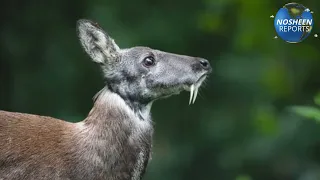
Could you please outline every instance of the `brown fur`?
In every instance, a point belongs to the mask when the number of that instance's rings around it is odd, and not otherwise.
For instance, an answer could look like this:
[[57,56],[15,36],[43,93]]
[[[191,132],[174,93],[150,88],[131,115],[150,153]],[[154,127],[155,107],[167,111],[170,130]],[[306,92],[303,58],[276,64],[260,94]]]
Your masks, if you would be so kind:
[[129,110],[122,107],[126,102],[114,103],[115,101],[120,100],[118,95],[104,90],[99,96],[93,108],[86,119],[82,122],[76,123],[71,123],[49,117],[28,114],[0,111],[0,180],[31,179],[91,179],[122,180],[131,179],[136,168],[139,153],[143,152],[146,156],[143,157],[143,166],[139,167],[138,176],[134,179],[140,179],[143,173],[148,160],[151,144],[152,127],[141,128],[133,121],[135,114]]
[[[50,170],[50,169],[58,166],[60,167],[64,166],[63,158],[68,147],[68,141],[74,132],[75,125],[70,123],[49,117],[27,114],[0,111],[0,142],[1,146],[0,151],[0,178],[8,178],[13,175],[22,179],[28,168],[33,170],[28,173],[30,177],[36,172],[34,168],[30,168],[27,166],[46,164],[46,169]],[[46,179],[46,176],[42,177]]]

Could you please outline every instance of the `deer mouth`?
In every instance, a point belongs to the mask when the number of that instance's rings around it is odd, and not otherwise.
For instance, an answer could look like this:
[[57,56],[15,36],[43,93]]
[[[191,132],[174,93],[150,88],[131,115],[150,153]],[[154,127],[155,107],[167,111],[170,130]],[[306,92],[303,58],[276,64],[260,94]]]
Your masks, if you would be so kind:
[[207,75],[208,74],[205,74],[203,75],[194,83],[189,86],[186,86],[185,89],[186,91],[190,91],[189,104],[190,106],[190,104],[194,104],[196,100],[198,94],[198,90],[205,79],[206,79]]

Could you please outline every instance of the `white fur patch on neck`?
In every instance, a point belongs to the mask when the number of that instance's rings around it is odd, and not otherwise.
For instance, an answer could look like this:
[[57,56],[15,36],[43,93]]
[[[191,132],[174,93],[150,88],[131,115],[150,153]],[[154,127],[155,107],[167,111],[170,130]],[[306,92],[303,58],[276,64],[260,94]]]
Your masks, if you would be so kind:
[[142,120],[148,120],[150,119],[150,115],[151,109],[153,102],[151,102],[148,104],[140,110],[139,111],[140,116],[144,119]]
[[[150,128],[151,124],[150,109],[151,111],[152,102],[148,104],[148,105],[144,107],[138,112],[134,112],[119,95],[110,91],[106,88],[104,88],[94,97],[95,101],[95,104],[96,102],[98,106],[107,106],[104,108],[109,109],[118,108],[129,116],[131,121],[140,128],[144,129],[146,128]],[[143,119],[139,118],[142,117]]]
[[135,180],[139,180],[141,173],[142,172],[144,167],[145,153],[142,151],[141,151],[138,156],[137,158],[137,162],[136,162],[132,178],[130,179]]

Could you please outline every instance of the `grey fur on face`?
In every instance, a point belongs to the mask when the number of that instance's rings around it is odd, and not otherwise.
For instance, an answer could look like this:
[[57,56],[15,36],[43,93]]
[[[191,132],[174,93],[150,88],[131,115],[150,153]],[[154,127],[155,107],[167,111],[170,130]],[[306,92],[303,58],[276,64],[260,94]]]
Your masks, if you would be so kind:
[[[126,49],[120,49],[111,37],[95,23],[87,20],[83,20],[78,22],[79,35],[82,45],[93,61],[99,63],[102,69],[109,90],[117,93],[131,106],[135,107],[141,105],[145,105],[157,99],[179,93],[181,90],[192,90],[191,95],[194,95],[201,84],[207,74],[211,72],[211,67],[207,60],[200,58],[181,55],[156,50],[146,47],[134,47]],[[146,66],[145,63],[146,58],[152,58],[154,62],[153,66]],[[195,97],[193,97],[195,102]]]
[[[201,85],[202,79],[200,79],[212,71],[208,62],[201,58],[179,55],[156,50],[146,47],[135,47],[121,50],[111,37],[95,23],[87,20],[78,21],[79,36],[82,44],[85,50],[93,60],[101,65],[108,89],[118,94],[132,106],[132,104],[141,104],[145,105],[157,99],[179,93],[181,90],[189,90],[193,84],[200,83]],[[153,66],[148,67],[144,65],[144,60],[150,57],[155,61]],[[208,64],[206,68],[199,62],[204,61]]]

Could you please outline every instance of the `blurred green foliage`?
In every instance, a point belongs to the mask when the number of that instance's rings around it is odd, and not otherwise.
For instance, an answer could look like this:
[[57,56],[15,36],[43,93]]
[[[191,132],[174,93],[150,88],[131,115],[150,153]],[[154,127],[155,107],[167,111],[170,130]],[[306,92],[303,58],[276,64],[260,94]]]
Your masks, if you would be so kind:
[[[88,113],[92,105],[92,98],[103,86],[103,81],[98,68],[81,49],[76,34],[75,24],[77,19],[86,18],[99,22],[117,42],[123,48],[139,45],[149,46],[153,48],[176,53],[203,57],[210,60],[214,71],[202,89],[195,105],[188,106],[188,92],[155,103],[152,110],[155,127],[153,157],[147,169],[146,180],[298,180],[320,180],[320,126],[311,121],[303,121],[304,118],[289,111],[288,107],[313,104],[312,97],[319,91],[320,81],[320,62],[319,39],[310,37],[300,44],[288,44],[279,39],[274,39],[275,33],[271,16],[288,1],[214,0],[189,1],[185,0],[138,0],[134,1],[116,0],[68,1],[12,0],[1,3],[0,52],[0,109],[52,116],[74,122],[82,120]],[[320,1],[310,0],[302,3],[314,12],[314,22],[319,22],[320,14]],[[319,118],[318,109],[297,107],[295,111],[308,117]],[[319,32],[319,23],[314,23],[313,34]]]
[[[316,120],[316,121],[320,122],[320,109],[319,107],[311,106],[293,106],[292,109],[294,112],[304,117]],[[315,104],[319,106],[320,106],[320,93],[319,93],[315,96],[314,100]]]

